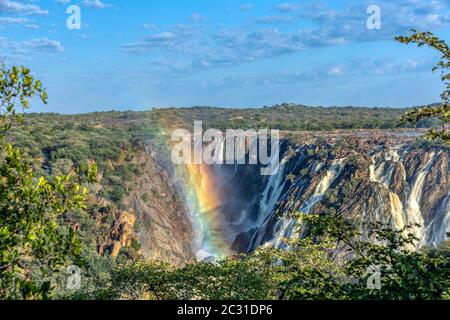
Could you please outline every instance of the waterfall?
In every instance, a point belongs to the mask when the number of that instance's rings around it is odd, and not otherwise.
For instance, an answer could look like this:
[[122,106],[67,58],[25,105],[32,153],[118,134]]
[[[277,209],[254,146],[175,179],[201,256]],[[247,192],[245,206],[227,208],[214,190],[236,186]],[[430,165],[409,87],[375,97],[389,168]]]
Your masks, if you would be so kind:
[[398,154],[398,150],[390,149],[384,154],[375,154],[372,158],[372,163],[369,167],[369,178],[371,182],[379,183],[384,188],[389,191],[389,202],[393,223],[398,230],[402,229],[406,226],[405,219],[405,212],[403,204],[398,195],[390,190],[390,185],[392,180],[395,167],[398,163],[401,167],[403,173],[405,170],[403,165],[400,161],[400,155]]
[[[372,188],[373,194],[361,204],[364,209],[360,214],[364,216],[365,221],[390,221],[395,228],[399,230],[410,224],[420,224],[422,227],[411,230],[420,241],[416,247],[433,244],[438,244],[446,239],[446,233],[450,231],[450,193],[438,203],[440,207],[435,209],[431,222],[425,220],[422,205],[422,200],[425,184],[439,153],[435,152],[428,152],[419,153],[421,160],[424,156],[427,161],[416,168],[418,162],[410,162],[410,152],[418,152],[405,146],[397,146],[380,149],[371,154],[372,162],[369,166],[369,180],[382,188]],[[311,176],[322,175],[311,196],[305,200],[299,200],[306,189],[310,189],[311,178],[298,177],[288,189],[286,184],[287,176],[291,171],[287,172],[284,164],[278,175],[269,179],[261,198],[260,207],[260,217],[264,220],[252,240],[250,247],[252,249],[265,244],[280,248],[285,248],[285,239],[291,239],[296,236],[295,229],[298,221],[289,216],[293,208],[302,213],[309,214],[315,205],[324,199],[325,195],[342,171],[344,159],[333,161],[330,167],[324,172],[323,168],[327,162],[312,162],[308,167]],[[415,176],[407,180],[407,173],[406,166],[408,166],[408,172],[415,171]],[[294,168],[305,168],[299,165]],[[297,160],[298,164],[304,160]],[[282,206],[278,205],[282,199]]]
[[401,158],[397,150],[393,149],[389,149],[386,153],[376,154],[372,156],[372,163],[369,167],[369,177],[370,181],[382,185],[385,189],[389,191],[389,199],[390,209],[392,216],[393,223],[397,229],[403,229],[405,226],[405,213],[404,206],[398,194],[390,191],[390,185],[392,180],[395,167],[398,163],[401,167],[403,172],[405,171],[403,165],[400,161]]
[[399,197],[396,193],[390,192],[389,193],[389,198],[390,202],[391,212],[393,216],[393,220],[396,228],[399,230],[403,229],[405,226],[404,211],[404,207]]
[[416,237],[420,239],[418,246],[421,246],[425,244],[425,222],[422,214],[420,205],[422,197],[423,191],[424,183],[426,176],[429,172],[434,162],[435,153],[433,151],[430,155],[430,158],[427,163],[419,172],[416,176],[412,185],[411,190],[407,204],[406,215],[408,225],[409,224],[417,224],[421,226],[413,228],[413,231]]
[[369,167],[369,177],[370,181],[382,184],[387,190],[389,187],[395,167],[395,163],[400,163],[400,156],[397,150],[389,149],[387,153],[382,155],[384,156],[379,159],[380,155],[379,153],[372,157],[372,163]]
[[251,227],[256,228],[257,226],[258,230],[253,237],[250,243],[250,247],[262,244],[263,239],[266,235],[266,233],[269,221],[278,201],[279,201],[283,191],[286,183],[285,174],[285,169],[288,158],[286,155],[279,164],[277,174],[268,177],[266,186],[261,196],[261,200],[259,202],[258,219],[256,223]]
[[441,243],[447,239],[447,233],[450,233],[450,193],[444,199],[441,204],[439,208],[438,213],[434,218],[426,230],[427,243],[435,246]]
[[216,148],[214,148],[214,166],[216,169],[221,167],[225,160],[225,140],[223,137],[219,137],[217,143]]
[[[420,225],[420,227],[413,227],[412,232],[419,240],[416,246],[421,247],[428,244],[434,245],[443,241],[446,237],[446,233],[449,228],[450,203],[449,202],[450,194],[443,200],[437,214],[427,226],[422,211],[421,205],[426,178],[435,162],[437,152],[425,153],[429,158],[427,162],[420,168],[409,184],[406,181],[406,173],[404,164],[401,161],[402,157],[398,154],[397,150],[390,149],[386,152],[375,153],[372,157],[372,163],[369,167],[369,175],[370,181],[378,183],[389,192],[389,197],[390,209],[393,223],[397,229],[401,229],[408,225]],[[401,201],[400,196],[391,190],[391,184],[393,177],[393,173],[396,165],[399,165],[402,171],[404,182],[408,188],[404,192],[405,202]]]
[[[299,236],[296,231],[298,220],[289,215],[293,212],[309,214],[317,204],[323,201],[327,192],[336,186],[339,193],[343,185],[336,183],[337,179],[352,179],[365,175],[352,175],[353,171],[344,172],[346,157],[329,162],[309,153],[310,147],[299,147],[293,152],[285,150],[281,162],[275,157],[269,165],[278,169],[275,174],[257,179],[253,177],[240,176],[258,171],[238,165],[220,165],[224,158],[225,139],[220,139],[214,153],[215,164],[203,169],[202,180],[193,181],[194,193],[190,192],[191,214],[196,222],[194,246],[199,260],[224,257],[234,250],[251,252],[260,246],[267,245],[279,248],[287,248],[285,240]],[[361,199],[352,199],[351,206],[358,210],[357,215],[362,217],[366,222],[377,221],[390,221],[395,228],[399,230],[410,224],[419,224],[423,226],[412,230],[420,240],[418,247],[428,244],[438,244],[445,240],[450,227],[450,194],[433,202],[433,215],[426,225],[422,204],[422,198],[427,178],[436,161],[437,152],[409,153],[411,149],[404,147],[387,148],[383,147],[370,154],[372,162],[363,169],[369,171],[368,179],[378,186],[362,183],[357,186],[362,195]],[[247,177],[251,182],[252,188],[259,191],[253,195],[244,195],[240,201],[240,191],[245,192]],[[226,199],[227,193],[219,192],[229,190],[236,184],[236,191],[232,189],[235,199]],[[407,177],[411,172],[415,172],[414,177]],[[410,156],[419,156],[420,162]],[[308,174],[298,174],[306,169]],[[191,173],[191,178],[196,176]]]
[[[342,166],[344,159],[334,160],[330,167],[323,176],[321,180],[316,187],[314,192],[312,196],[304,202],[303,202],[298,211],[303,214],[309,214],[311,210],[315,205],[323,200],[327,191],[338,176],[343,167]],[[280,220],[281,226],[280,230],[276,234],[274,238],[271,242],[275,247],[280,248],[284,246],[284,239],[292,239],[295,235],[295,229],[297,222],[296,218],[284,217]]]

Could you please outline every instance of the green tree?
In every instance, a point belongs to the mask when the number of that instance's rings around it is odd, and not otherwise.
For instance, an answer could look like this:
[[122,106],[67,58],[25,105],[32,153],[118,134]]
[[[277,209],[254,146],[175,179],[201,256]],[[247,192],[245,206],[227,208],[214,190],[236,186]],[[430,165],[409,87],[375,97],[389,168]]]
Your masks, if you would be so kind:
[[[317,216],[313,215],[300,217],[299,231],[303,237],[289,242],[290,249],[279,251],[277,259],[282,262],[283,268],[282,273],[288,277],[280,287],[283,298],[296,299],[349,299],[353,300],[366,299],[388,300],[427,299],[444,299],[450,287],[449,256],[438,251],[414,250],[417,239],[411,231],[414,226],[408,226],[401,230],[393,230],[391,226],[377,222],[366,225],[364,235],[355,223],[337,214],[325,216]],[[368,281],[372,274],[368,271],[374,267],[380,271],[381,288],[368,288]],[[288,272],[293,266],[297,270],[292,273]],[[314,263],[313,257],[318,258]]]
[[[52,281],[52,274],[64,268],[73,256],[78,253],[80,248],[76,233],[72,228],[62,222],[62,215],[72,209],[84,208],[87,189],[81,186],[78,177],[70,175],[48,179],[36,175],[30,162],[23,158],[18,148],[8,141],[7,134],[12,125],[22,124],[21,110],[28,108],[32,98],[38,97],[46,104],[47,94],[40,81],[34,79],[29,70],[23,67],[7,68],[1,64],[0,69],[0,244],[0,299],[44,299],[51,298],[52,290],[55,285]],[[87,174],[92,181],[96,174],[96,168],[92,166]]]
[[[410,250],[416,239],[408,227],[403,230],[394,230],[389,226],[379,223],[374,223],[365,227],[364,237],[354,222],[336,214],[320,216],[297,214],[292,218],[297,220],[297,237],[291,240],[284,239],[285,245],[280,248],[266,246],[249,255],[232,257],[213,263],[204,262],[191,264],[180,268],[175,268],[164,264],[141,262],[118,266],[113,272],[109,298],[132,299],[153,299],[157,300],[172,299],[231,299],[238,300],[253,299],[338,300],[384,299],[445,299],[449,297],[450,289],[450,257],[448,243],[437,249]],[[379,268],[381,284],[379,289],[368,288],[369,270],[374,267]]]
[[[450,287],[450,271],[449,266],[450,260],[448,254],[444,254],[439,250],[413,250],[418,239],[411,232],[412,226],[407,227],[403,230],[397,231],[393,230],[391,226],[387,226],[380,223],[371,224],[368,230],[368,236],[373,241],[361,241],[355,245],[360,253],[356,258],[349,261],[347,268],[347,275],[357,280],[348,285],[348,294],[350,299],[402,300],[432,300],[445,299]],[[367,285],[370,275],[367,271],[372,267],[376,267],[380,273],[381,286],[377,289],[368,289]]]
[[[413,29],[413,34],[409,36],[400,36],[395,38],[396,41],[406,44],[413,43],[417,44],[419,47],[426,46],[438,51],[441,55],[440,62],[433,68],[433,72],[437,70],[441,70],[441,79],[445,85],[445,89],[441,95],[442,103],[437,107],[426,107],[417,109],[406,114],[403,118],[404,121],[415,123],[422,119],[431,118],[438,118],[446,124],[450,121],[450,75],[449,71],[450,65],[450,50],[446,42],[440,39],[430,32],[419,32]],[[441,138],[445,143],[450,144],[450,134],[448,128],[445,128],[439,131],[435,130],[431,130],[428,136],[433,139]]]
[[224,259],[215,263],[206,262],[194,263],[178,269],[165,264],[149,262],[141,262],[119,266],[113,271],[112,280],[112,288],[109,292],[114,292],[113,298],[128,299],[175,300],[181,299],[194,300],[241,300],[270,299],[275,297],[274,286],[271,282],[270,264],[258,256],[250,255]]

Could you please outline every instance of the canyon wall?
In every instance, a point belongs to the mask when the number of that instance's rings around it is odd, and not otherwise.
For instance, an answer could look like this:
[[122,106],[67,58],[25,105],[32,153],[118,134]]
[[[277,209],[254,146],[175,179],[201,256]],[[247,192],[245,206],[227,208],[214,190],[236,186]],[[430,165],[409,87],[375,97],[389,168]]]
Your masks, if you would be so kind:
[[[250,253],[260,246],[269,244],[283,248],[285,238],[292,238],[295,234],[297,220],[291,217],[293,213],[312,214],[339,214],[353,219],[363,227],[369,222],[381,221],[399,230],[409,224],[418,224],[413,230],[418,239],[416,246],[436,245],[445,240],[450,229],[450,202],[449,153],[446,147],[415,147],[412,142],[398,139],[352,138],[334,144],[333,139],[295,143],[290,139],[282,139],[280,146],[280,162],[277,174],[263,177],[260,173],[261,165],[200,165],[187,168],[174,166],[157,143],[149,143],[144,154],[136,161],[145,166],[144,174],[138,179],[138,188],[127,197],[127,205],[134,214],[139,227],[136,236],[141,246],[142,255],[147,259],[164,261],[179,265],[198,260],[211,260],[237,253]],[[143,194],[149,194],[148,199],[144,199]]]
[[399,229],[411,224],[418,225],[412,230],[418,239],[417,248],[427,245],[437,245],[446,239],[446,233],[450,232],[449,150],[443,147],[416,148],[410,143],[353,138],[343,145],[330,144],[326,142],[318,143],[295,144],[286,139],[281,141],[281,160],[278,172],[272,176],[260,176],[259,166],[243,165],[232,165],[212,166],[209,171],[216,183],[210,192],[217,194],[221,201],[214,214],[221,215],[223,232],[228,235],[229,246],[233,252],[253,252],[257,247],[268,244],[283,248],[285,239],[295,236],[296,219],[292,218],[291,213],[300,212],[304,214],[315,213],[319,214],[335,213],[352,218],[363,226],[371,222],[380,221]]

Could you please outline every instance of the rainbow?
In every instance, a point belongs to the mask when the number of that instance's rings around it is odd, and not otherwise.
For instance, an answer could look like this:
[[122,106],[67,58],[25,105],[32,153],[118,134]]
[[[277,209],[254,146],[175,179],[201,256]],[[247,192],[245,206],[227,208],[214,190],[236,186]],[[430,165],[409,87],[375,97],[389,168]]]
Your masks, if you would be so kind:
[[[218,260],[233,254],[230,241],[227,236],[221,211],[224,201],[224,199],[217,187],[213,167],[204,164],[200,165],[192,164],[177,166],[175,168],[177,181],[184,194],[185,204],[190,216],[194,231],[193,250],[199,261],[207,259]],[[172,130],[169,128],[160,128],[159,133],[165,143],[167,155],[170,155],[172,142],[170,140]]]
[[197,252],[197,257],[202,260],[211,256],[218,259],[228,256],[232,253],[230,249],[230,244],[223,228],[224,223],[221,211],[223,204],[223,199],[221,194],[216,189],[217,184],[214,180],[214,175],[211,167],[204,165],[199,165],[189,164],[187,167],[189,178],[186,185],[189,195],[187,205],[194,216],[198,227],[200,243],[196,246],[200,248]]

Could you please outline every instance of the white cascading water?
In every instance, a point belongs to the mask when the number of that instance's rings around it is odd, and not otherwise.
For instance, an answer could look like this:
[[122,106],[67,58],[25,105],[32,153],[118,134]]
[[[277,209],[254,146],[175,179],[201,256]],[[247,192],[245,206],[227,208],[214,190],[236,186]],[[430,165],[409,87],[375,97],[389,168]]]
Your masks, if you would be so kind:
[[424,245],[426,240],[425,229],[425,222],[422,214],[420,205],[422,197],[424,184],[426,176],[429,172],[434,162],[434,158],[437,153],[432,152],[429,156],[430,157],[427,164],[424,166],[416,176],[412,185],[407,205],[406,213],[407,223],[420,225],[420,227],[415,227],[413,231],[416,237],[420,239],[417,245],[420,247]]
[[[436,214],[432,221],[426,225],[421,206],[425,182],[440,154],[436,152],[429,152],[425,155],[428,161],[419,168],[414,176],[407,179],[406,164],[402,162],[407,158],[409,150],[403,146],[398,146],[375,152],[372,156],[372,163],[369,168],[369,178],[371,182],[378,183],[381,188],[387,191],[388,199],[382,192],[376,191],[375,197],[377,206],[365,207],[369,204],[364,203],[363,215],[364,213],[366,221],[382,221],[386,218],[390,220],[395,228],[402,229],[409,224],[420,224],[422,227],[411,230],[420,241],[416,244],[418,248],[427,245],[437,245],[446,239],[446,233],[450,232],[450,191],[436,210]],[[286,183],[289,172],[285,172],[285,165],[286,159],[284,159],[283,164],[277,175],[270,178],[261,197],[259,212],[260,219],[255,225],[258,229],[252,240],[252,248],[262,245],[272,245],[279,248],[285,247],[285,239],[290,239],[295,236],[295,228],[297,221],[277,210],[280,200],[286,198],[286,193],[296,192],[310,182],[300,178],[286,191]],[[336,179],[343,168],[344,159],[334,161],[317,185],[312,196],[302,203],[298,211],[308,215],[316,204],[323,200],[327,191]],[[318,174],[325,163],[321,162],[312,164],[309,168],[313,175]],[[397,194],[393,189],[399,182],[405,185],[401,194]],[[271,232],[275,233],[267,243],[267,232]],[[390,215],[386,216],[385,207],[390,211]],[[277,213],[281,213],[280,217],[274,217]],[[387,207],[384,205],[388,200]]]
[[[322,179],[316,187],[314,192],[312,196],[303,203],[298,211],[303,214],[309,214],[311,210],[315,205],[323,200],[325,196],[325,194],[329,189],[332,184],[339,175],[343,167],[343,163],[344,159],[339,159],[334,161],[328,170],[327,170]],[[278,226],[279,230],[270,244],[277,248],[283,247],[285,243],[285,239],[292,239],[295,235],[295,228],[297,223],[297,219],[284,217],[278,221],[282,226]],[[319,163],[320,167],[322,167],[323,163]]]
[[[241,233],[254,234],[247,247],[250,252],[261,245],[270,245],[280,248],[286,248],[285,241],[296,236],[296,225],[298,221],[287,214],[295,207],[303,214],[309,214],[314,207],[325,198],[326,193],[340,175],[345,166],[345,159],[334,160],[327,170],[323,169],[327,164],[326,160],[309,163],[307,167],[311,174],[306,177],[297,177],[293,180],[289,178],[291,171],[304,167],[304,156],[295,159],[296,163],[291,162],[292,158],[286,153],[279,163],[275,163],[278,159],[274,158],[271,166],[279,165],[276,175],[267,176],[262,182],[264,184],[263,191],[257,195],[257,214],[254,221],[244,209],[232,217],[228,217],[230,228],[229,232],[236,232],[235,237]],[[408,149],[401,147],[395,147],[377,151],[372,154],[372,163],[369,168],[369,178],[371,182],[376,183],[387,192],[380,192],[379,188],[374,189],[375,205],[367,207],[368,203],[363,204],[362,213],[366,221],[389,219],[397,229],[402,229],[408,224],[419,224],[423,226],[412,230],[419,239],[418,247],[428,244],[438,244],[446,239],[446,233],[450,231],[450,193],[441,203],[433,220],[424,227],[425,221],[421,206],[425,182],[433,167],[439,153],[431,152],[426,154],[428,161],[423,165],[415,170],[416,174],[412,177],[407,178],[404,159],[408,159],[407,155]],[[225,186],[229,184],[239,171],[236,163],[234,169],[220,165],[214,165],[214,170],[218,183]],[[316,177],[321,174],[320,180],[315,187],[312,195],[307,199],[299,204],[301,193],[308,189],[311,182],[311,176]],[[214,154],[215,162],[220,163],[224,161],[225,139],[220,139]],[[282,202],[296,193],[300,194],[296,199],[289,202],[288,207],[279,207]],[[400,182],[403,186],[401,194],[396,193],[395,186]],[[305,150],[298,148],[294,154],[300,154]],[[386,208],[388,208],[390,215],[386,215]]]
[[391,211],[393,217],[393,221],[397,230],[402,230],[405,226],[404,207],[402,202],[397,194],[393,192],[389,192],[389,196]]
[[[258,219],[252,227],[253,228],[257,227],[260,230],[265,230],[269,221],[271,214],[274,210],[278,201],[279,201],[286,183],[285,166],[288,159],[286,155],[280,162],[277,174],[268,177],[268,180],[265,188],[261,196],[261,201],[260,199],[259,206]],[[265,236],[264,232],[257,232],[251,242],[254,243],[261,244],[264,236]],[[275,161],[276,159],[272,160]]]
[[400,157],[398,153],[398,150],[394,149],[389,149],[386,155],[380,159],[379,154],[376,154],[372,159],[372,163],[369,168],[369,176],[371,182],[376,182],[382,184],[385,188],[389,189],[389,187],[395,167],[394,164],[399,163],[404,171],[403,165],[400,161]]
[[[419,240],[416,245],[417,248],[427,245],[435,245],[442,242],[446,239],[446,234],[450,229],[450,193],[443,201],[433,221],[427,225],[424,218],[421,207],[425,181],[439,153],[433,152],[427,153],[428,159],[427,163],[423,165],[412,179],[409,184],[406,180],[406,174],[404,165],[401,161],[402,157],[399,156],[398,150],[391,149],[386,153],[377,153],[372,156],[373,163],[369,169],[370,181],[378,183],[384,188],[389,191],[389,197],[392,220],[396,228],[401,229],[408,225],[420,225],[420,227],[414,227],[411,231]],[[390,188],[394,170],[396,165],[401,168],[403,182],[408,186],[404,192],[405,201],[401,202],[400,195],[393,192]]]
[[222,137],[220,137],[214,150],[214,165],[216,169],[221,167],[221,164],[223,164],[225,160],[225,139]]
[[406,178],[406,175],[404,165],[401,163],[398,149],[390,149],[384,154],[375,154],[372,158],[372,163],[369,167],[369,181],[381,184],[385,189],[389,190],[389,202],[394,225],[398,230],[403,229],[406,224],[405,221],[405,213],[404,206],[398,194],[390,191],[390,186],[394,170],[396,165],[399,165],[402,170],[404,182]]
[[[242,211],[238,205],[228,207],[223,216],[224,234],[244,245],[242,250],[251,251],[262,245],[271,245],[278,248],[286,248],[285,241],[296,236],[297,219],[293,219],[290,214],[293,210],[308,215],[317,204],[323,201],[327,192],[337,179],[348,179],[347,171],[342,174],[346,158],[329,162],[307,156],[308,146],[297,147],[294,153],[286,151],[280,162],[277,157],[273,157],[270,167],[278,167],[276,174],[252,181],[253,185],[260,187],[253,197],[242,198],[252,200],[242,204]],[[359,210],[358,214],[366,221],[391,221],[395,228],[402,229],[409,224],[418,224],[423,226],[411,229],[419,240],[417,247],[428,245],[438,245],[447,239],[446,234],[450,232],[450,190],[443,199],[440,193],[439,203],[433,199],[422,199],[424,192],[428,194],[430,189],[426,187],[425,182],[433,180],[429,176],[434,169],[434,165],[443,151],[410,153],[407,145],[389,146],[382,145],[376,148],[371,157],[373,163],[368,167],[370,181],[379,185],[362,191],[371,198],[363,198],[354,206]],[[237,164],[221,165],[225,162],[226,138],[220,138],[213,151],[214,164],[210,167],[216,184],[211,192],[219,190],[229,190],[230,184],[244,181],[238,175],[254,172]],[[215,255],[207,250],[202,250],[208,234],[207,226],[201,222],[203,218],[195,204],[198,199],[189,186],[180,185],[176,185],[185,198],[187,209],[194,230],[193,249],[200,261]],[[186,170],[175,170],[176,181],[189,181]],[[300,169],[307,169],[311,173],[303,177],[297,175],[291,180],[291,173],[299,174]],[[303,201],[307,191],[311,196]],[[431,201],[433,211],[429,213]],[[440,185],[439,193],[443,192]],[[311,187],[311,183],[318,184]]]
[[439,209],[438,214],[434,218],[425,231],[426,235],[426,243],[430,245],[436,246],[438,245],[447,239],[447,234],[450,233],[450,193],[443,201]]
[[236,173],[238,165],[235,162],[234,166],[234,175],[229,173],[225,169],[226,160],[225,147],[226,143],[226,139],[222,137],[219,137],[215,147],[213,156],[214,164],[213,166],[215,175],[220,176],[220,178],[215,180],[218,184],[217,189],[219,189],[223,186],[228,184],[232,179]]

